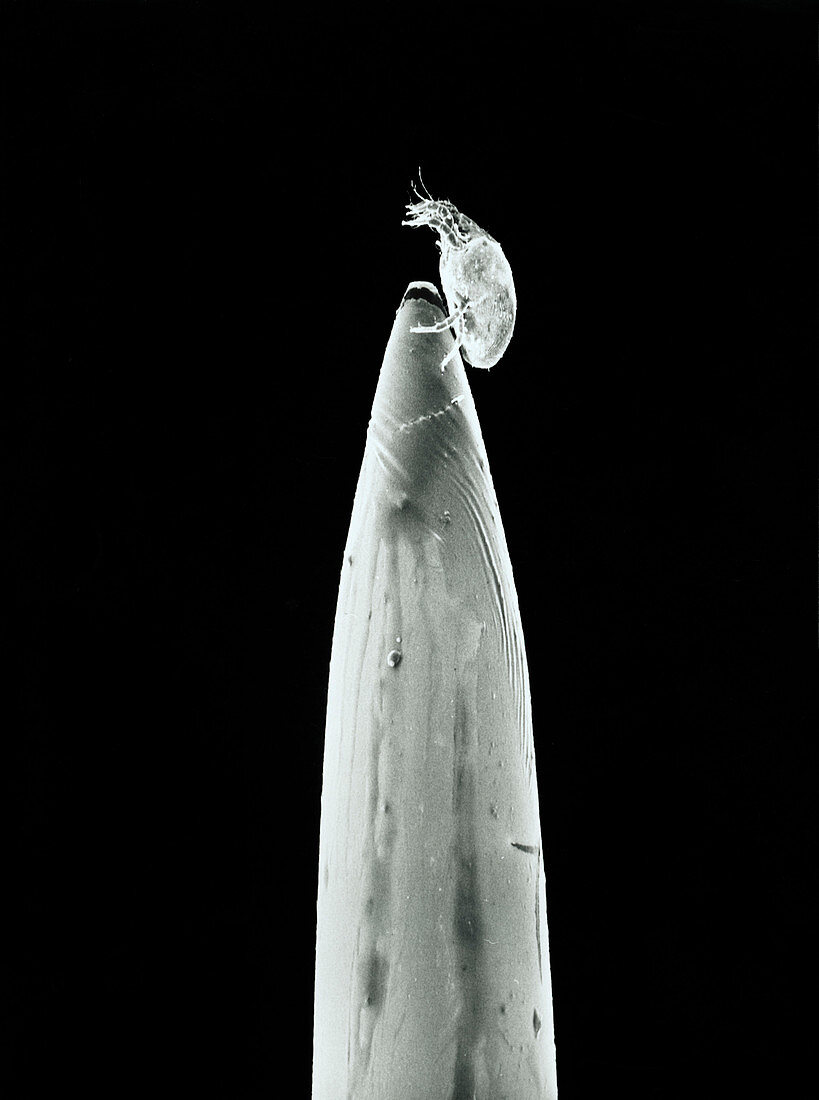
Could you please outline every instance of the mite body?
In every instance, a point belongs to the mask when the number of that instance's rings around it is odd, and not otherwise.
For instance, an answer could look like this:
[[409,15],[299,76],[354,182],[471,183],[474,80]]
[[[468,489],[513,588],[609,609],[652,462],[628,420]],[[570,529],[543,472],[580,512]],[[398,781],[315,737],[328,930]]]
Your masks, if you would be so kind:
[[447,200],[435,200],[413,188],[418,201],[407,205],[408,219],[401,223],[412,227],[427,225],[438,233],[441,283],[449,310],[449,317],[434,326],[415,328],[416,332],[440,332],[451,327],[455,330],[455,344],[441,363],[442,370],[460,349],[467,362],[475,367],[490,368],[502,357],[512,337],[516,312],[516,297],[511,268],[499,243],[489,234]]

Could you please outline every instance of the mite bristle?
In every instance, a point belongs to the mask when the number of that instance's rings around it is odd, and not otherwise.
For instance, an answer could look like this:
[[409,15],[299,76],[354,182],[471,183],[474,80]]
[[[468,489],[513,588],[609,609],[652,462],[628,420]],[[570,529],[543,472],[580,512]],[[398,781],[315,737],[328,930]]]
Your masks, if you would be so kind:
[[421,187],[423,188],[423,194],[419,193],[419,197],[423,199],[424,198],[429,201],[433,201],[430,193],[423,180],[420,165],[418,171],[419,182]]

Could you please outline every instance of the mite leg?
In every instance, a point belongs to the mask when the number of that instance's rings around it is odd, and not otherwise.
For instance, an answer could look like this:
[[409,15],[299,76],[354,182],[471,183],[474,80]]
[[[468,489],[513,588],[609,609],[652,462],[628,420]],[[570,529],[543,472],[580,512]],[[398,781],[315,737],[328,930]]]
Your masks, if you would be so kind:
[[465,333],[465,325],[464,321],[465,315],[465,309],[460,314],[457,320],[455,341],[452,348],[442,360],[440,366],[441,373],[445,371],[446,366],[458,353],[463,344]]
[[454,326],[456,322],[460,322],[464,314],[471,307],[471,303],[467,298],[446,318],[440,322],[430,326],[419,325],[411,327],[410,331],[414,333],[438,333],[446,331],[449,328]]
[[462,332],[459,331],[453,346],[447,354],[442,360],[440,365],[440,369],[442,373],[444,372],[447,364],[449,362],[455,357],[462,345]]

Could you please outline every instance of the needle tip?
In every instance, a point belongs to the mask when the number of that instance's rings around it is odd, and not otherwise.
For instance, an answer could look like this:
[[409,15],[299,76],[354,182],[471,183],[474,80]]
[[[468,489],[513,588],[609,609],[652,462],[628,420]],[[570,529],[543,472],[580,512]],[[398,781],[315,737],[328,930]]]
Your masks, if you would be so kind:
[[417,299],[424,300],[444,311],[444,303],[436,287],[431,282],[423,281],[413,281],[408,286],[402,298],[399,309],[409,300]]

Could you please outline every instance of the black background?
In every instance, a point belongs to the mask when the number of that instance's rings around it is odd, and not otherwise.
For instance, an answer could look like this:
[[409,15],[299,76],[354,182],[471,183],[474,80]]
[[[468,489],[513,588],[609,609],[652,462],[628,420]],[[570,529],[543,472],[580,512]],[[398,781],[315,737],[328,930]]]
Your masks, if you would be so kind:
[[2,514],[11,555],[3,658],[13,719],[1,741],[6,825],[3,1095],[13,1100],[73,1089],[83,1096],[309,1096],[318,825],[326,684],[339,570],[376,376],[398,302],[410,279],[438,279],[433,235],[399,225],[419,164],[431,192],[448,197],[501,241],[515,273],[519,311],[514,341],[495,370],[470,374],[513,560],[530,662],[546,867],[561,1097],[797,1097],[805,964],[795,946],[808,928],[808,704],[791,652],[800,636],[791,616],[806,592],[796,546],[798,484],[806,481],[807,364],[813,353],[814,172],[799,163],[814,141],[812,6],[798,3],[566,3],[527,16],[511,8],[396,4],[389,19],[351,8],[135,3],[1,4],[3,260],[10,281],[2,321]]

